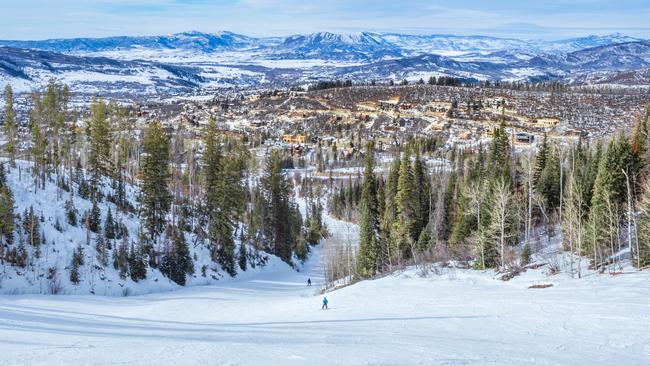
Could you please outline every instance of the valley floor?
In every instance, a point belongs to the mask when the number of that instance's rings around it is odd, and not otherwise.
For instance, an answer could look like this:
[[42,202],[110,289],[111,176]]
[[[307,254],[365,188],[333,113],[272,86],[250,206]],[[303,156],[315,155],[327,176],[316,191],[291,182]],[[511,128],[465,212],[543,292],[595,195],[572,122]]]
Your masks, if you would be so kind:
[[[321,296],[318,291],[321,280],[317,251],[300,274],[279,265],[255,276],[218,285],[187,288],[173,292],[130,297],[20,295],[0,297],[0,365],[95,365],[118,364],[147,365],[560,365],[647,365],[650,360],[650,272],[628,273],[616,276],[591,274],[579,280],[562,275],[546,277],[541,270],[529,271],[508,282],[492,279],[493,273],[453,270],[423,278],[414,270],[372,281],[366,281],[327,294],[330,310],[321,310]],[[529,289],[530,284],[554,284],[549,289]],[[305,286],[308,276],[315,282],[313,287]]]

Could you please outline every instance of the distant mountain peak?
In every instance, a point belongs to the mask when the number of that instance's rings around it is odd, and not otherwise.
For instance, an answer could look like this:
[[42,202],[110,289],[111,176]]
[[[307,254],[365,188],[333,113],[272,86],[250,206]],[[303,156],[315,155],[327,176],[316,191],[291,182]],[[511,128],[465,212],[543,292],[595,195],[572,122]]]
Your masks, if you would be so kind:
[[339,43],[351,45],[358,44],[390,44],[379,35],[379,34],[367,32],[339,33],[327,32],[318,32],[304,35],[295,35],[286,38],[285,43],[289,44],[293,43],[302,42],[316,44],[326,44]]

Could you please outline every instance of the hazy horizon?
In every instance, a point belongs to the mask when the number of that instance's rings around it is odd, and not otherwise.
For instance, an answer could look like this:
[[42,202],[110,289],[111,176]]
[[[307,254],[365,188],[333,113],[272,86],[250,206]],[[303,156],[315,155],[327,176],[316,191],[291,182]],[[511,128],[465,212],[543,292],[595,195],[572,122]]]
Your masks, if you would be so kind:
[[236,32],[226,29],[211,31],[196,29],[182,30],[184,31],[165,33],[119,34],[120,33],[102,36],[78,36],[64,37],[30,38],[20,39],[0,38],[2,41],[44,41],[74,39],[99,39],[123,37],[157,37],[170,36],[179,34],[197,32],[203,34],[217,35],[223,32],[228,32],[242,36],[261,39],[266,38],[281,38],[299,35],[305,35],[319,33],[328,33],[346,35],[361,33],[368,33],[382,35],[397,34],[411,36],[438,36],[461,37],[486,37],[504,39],[514,39],[524,41],[535,41],[539,40],[548,41],[558,41],[577,38],[595,36],[612,36],[617,34],[624,36],[642,39],[650,39],[642,36],[635,36],[629,33],[619,32],[585,33],[568,36],[546,38],[522,37],[502,35],[494,35],[478,33],[472,33],[464,34],[444,32],[422,32],[420,33],[396,30],[392,31],[388,30],[382,31],[367,30],[353,31],[319,30],[272,35],[253,35],[242,32]]
[[398,3],[386,3],[367,0],[337,0],[310,2],[295,0],[92,0],[26,0],[19,3],[6,4],[0,17],[0,39],[15,40],[33,40],[71,38],[98,38],[114,36],[137,36],[173,34],[193,30],[209,33],[225,30],[256,37],[284,36],[322,31],[345,33],[364,31],[383,33],[475,35],[523,39],[563,39],[591,35],[618,33],[641,38],[650,38],[650,28],[645,17],[650,13],[650,5],[647,1],[623,0],[615,3],[604,0],[548,1],[532,4],[509,0],[489,3],[477,0],[404,0]]

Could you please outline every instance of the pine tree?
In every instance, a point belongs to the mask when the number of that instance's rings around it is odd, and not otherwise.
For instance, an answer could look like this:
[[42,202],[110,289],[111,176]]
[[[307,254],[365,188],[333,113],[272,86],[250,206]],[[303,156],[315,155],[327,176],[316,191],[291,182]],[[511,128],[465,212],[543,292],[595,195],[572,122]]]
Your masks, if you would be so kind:
[[9,187],[4,183],[0,188],[0,236],[1,240],[0,243],[0,254],[2,254],[2,247],[5,243],[9,245],[13,243],[15,226],[14,207],[14,202],[13,195]]
[[128,261],[128,265],[131,279],[136,282],[146,278],[147,270],[146,262],[143,253],[142,249],[143,245],[141,243],[136,249],[132,243],[130,250]]
[[366,150],[364,180],[360,203],[359,238],[359,248],[357,260],[357,271],[362,278],[367,278],[373,276],[377,270],[377,266],[379,231],[379,224],[376,179],[374,175],[374,147],[371,141],[367,146]]
[[417,201],[416,221],[414,225],[414,231],[413,236],[419,239],[421,233],[427,225],[429,219],[430,199],[430,188],[428,172],[424,162],[421,158],[418,150],[414,164],[413,170],[415,185],[415,194]]
[[537,191],[544,199],[546,207],[549,212],[558,207],[560,203],[560,165],[559,156],[557,151],[549,151],[545,159],[545,165],[535,187]]
[[433,248],[434,244],[434,239],[432,235],[433,230],[431,227],[432,223],[430,220],[427,225],[421,232],[418,239],[417,244],[417,249],[421,252],[425,252]]
[[41,108],[41,103],[37,96],[34,96],[34,106],[30,114],[29,127],[31,132],[32,140],[31,156],[34,163],[34,167],[35,189],[44,185],[45,179],[45,166],[47,162],[46,152],[45,148],[47,145],[42,129],[41,123],[42,113]]
[[615,236],[614,232],[619,223],[620,210],[625,201],[626,187],[624,171],[629,168],[631,160],[629,145],[623,142],[612,140],[599,163],[598,171],[594,185],[589,220],[589,232],[587,236],[590,242],[590,256],[595,265],[600,265],[605,258],[605,253],[613,251]]
[[4,123],[5,133],[7,137],[7,141],[5,145],[5,151],[7,152],[12,167],[15,167],[16,147],[16,130],[17,132],[16,116],[13,105],[13,91],[10,85],[5,86],[5,114]]
[[100,210],[96,200],[94,198],[91,210],[88,216],[88,229],[94,233],[98,233],[101,229],[101,210]]
[[76,285],[80,283],[80,278],[79,269],[84,263],[84,252],[82,247],[78,246],[73,252],[73,255],[71,260],[70,269],[70,276],[69,278],[71,283]]
[[533,186],[536,187],[542,175],[543,170],[546,166],[546,162],[549,151],[549,146],[547,141],[547,137],[546,133],[545,133],[541,144],[537,153],[536,158],[535,167],[533,175]]
[[213,259],[218,261],[222,268],[232,276],[236,276],[236,268],[235,243],[233,237],[237,219],[244,213],[245,193],[242,181],[244,168],[243,150],[238,146],[226,156],[223,152],[217,135],[216,122],[212,118],[209,122],[204,140],[205,148],[203,156],[203,163],[206,198],[206,210],[208,214],[208,233]]
[[141,195],[141,213],[150,239],[154,241],[164,230],[166,224],[167,216],[171,206],[172,196],[169,190],[170,172],[169,168],[170,152],[170,143],[166,133],[162,126],[159,122],[153,122],[146,131],[143,144],[144,146],[144,152],[141,165],[142,178]]
[[417,241],[418,237],[415,237],[417,220],[417,200],[414,177],[409,154],[404,152],[400,165],[399,176],[397,186],[397,192],[395,197],[397,212],[397,217],[391,232],[394,245],[399,252],[397,254],[402,258],[407,258],[411,256],[413,246]]
[[160,271],[173,281],[181,286],[185,286],[186,282],[186,275],[194,273],[194,264],[192,259],[183,233],[175,227],[171,229],[172,248],[164,256]]
[[292,185],[282,171],[282,160],[279,151],[275,150],[271,154],[268,159],[265,173],[261,180],[267,205],[267,222],[266,226],[267,230],[266,236],[268,240],[269,250],[287,263],[291,263],[291,258],[295,240],[299,233],[295,225],[296,219],[295,215],[299,215],[291,201],[291,198],[293,190]]
[[238,262],[239,266],[242,271],[246,271],[247,269],[248,256],[245,242],[241,242],[239,247]]
[[598,173],[599,167],[603,154],[601,141],[597,141],[595,149],[589,158],[586,164],[587,167],[582,177],[582,181],[584,198],[585,205],[587,210],[591,208],[594,188],[595,183]]
[[109,208],[105,222],[104,229],[104,235],[107,240],[113,240],[116,238],[116,234],[117,228],[113,219],[112,212],[111,208],[109,206]]
[[119,275],[121,279],[125,279],[127,277],[129,269],[129,256],[128,243],[128,239],[125,235],[122,240],[116,252],[115,261],[114,265],[115,269],[119,270]]
[[88,158],[89,170],[91,177],[91,189],[92,197],[95,198],[100,182],[101,176],[109,176],[112,174],[111,157],[110,153],[112,141],[110,124],[107,118],[108,111],[106,103],[102,100],[95,100],[91,106],[91,111],[92,117],[87,132],[89,136],[88,140],[89,144],[89,154]]
[[[305,236],[306,243],[310,245],[317,245],[322,239],[327,237],[328,234],[327,229],[322,219],[322,215],[323,207],[320,200],[320,193],[318,193],[318,197],[315,199],[310,185],[309,194],[307,201],[307,215],[306,219],[307,225]],[[308,252],[310,247],[306,246]],[[320,192],[320,187],[318,187],[318,192]]]
[[108,264],[108,252],[107,243],[104,237],[101,233],[99,233],[96,238],[96,242],[95,246],[96,252],[96,256],[98,261],[102,267],[106,267]]
[[458,194],[458,174],[453,170],[449,175],[445,189],[443,201],[444,209],[444,218],[442,227],[439,228],[439,239],[444,240],[448,240],[448,245],[452,248],[457,248],[458,244],[470,234],[471,228],[471,224],[463,213],[466,212],[467,200],[466,195],[462,194],[462,188]]
[[495,180],[503,179],[507,182],[511,182],[510,157],[511,159],[509,138],[506,129],[504,108],[502,109],[502,113],[500,125],[495,130],[493,139],[490,148],[488,160],[489,167],[492,174],[492,179]]
[[65,206],[66,217],[68,224],[72,226],[76,226],[77,224],[77,211],[74,205],[74,203],[72,195],[71,194],[69,200],[66,201]]

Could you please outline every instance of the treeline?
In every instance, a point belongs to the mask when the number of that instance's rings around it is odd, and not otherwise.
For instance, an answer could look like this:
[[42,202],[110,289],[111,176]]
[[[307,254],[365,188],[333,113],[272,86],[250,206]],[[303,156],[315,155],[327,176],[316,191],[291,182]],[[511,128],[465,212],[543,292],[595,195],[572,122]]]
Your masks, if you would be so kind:
[[[307,87],[307,91],[314,91],[338,88],[357,86],[370,86],[385,85],[392,86],[396,85],[396,81],[393,78],[383,82],[378,82],[377,80],[354,82],[348,79],[346,80],[336,80],[320,81]],[[429,85],[446,86],[467,86],[476,84],[478,81],[474,79],[459,78],[448,76],[433,77],[433,76],[428,79],[427,84]],[[424,79],[413,82],[404,79],[398,82],[399,85],[404,86],[411,84],[424,85],[425,83]],[[302,89],[299,87],[295,87],[291,89],[296,90]]]
[[357,86],[392,86],[423,85],[457,87],[476,87],[494,89],[540,92],[557,93],[611,94],[647,94],[646,90],[641,89],[619,88],[613,87],[606,85],[571,85],[561,81],[555,80],[539,80],[517,81],[489,80],[480,80],[473,78],[462,78],[450,76],[442,76],[438,77],[432,76],[427,79],[422,78],[412,81],[406,79],[398,80],[391,79],[387,80],[363,80],[353,81],[349,79],[343,80],[338,80],[320,81],[307,87],[306,89],[301,86],[294,86],[289,89],[293,91],[316,91],[321,90]]
[[310,91],[324,90],[329,89],[345,87],[350,87],[353,85],[351,80],[335,80],[331,81],[320,81],[315,84],[309,86],[307,90]]
[[[187,277],[195,272],[196,253],[192,255],[191,246],[207,249],[213,262],[232,276],[248,267],[263,264],[266,259],[259,251],[275,254],[290,265],[307,257],[310,244],[318,244],[324,231],[319,205],[310,208],[306,224],[295,201],[292,183],[283,170],[291,159],[276,150],[266,159],[263,175],[257,180],[255,169],[257,162],[240,140],[220,135],[214,120],[210,120],[199,141],[187,139],[188,133],[182,124],[174,128],[155,121],[141,130],[129,116],[126,110],[114,103],[96,100],[92,103],[86,124],[80,128],[68,107],[69,93],[68,87],[51,82],[44,93],[34,93],[28,124],[29,132],[19,137],[11,87],[6,88],[4,126],[8,141],[4,150],[9,159],[8,169],[18,169],[16,161],[23,158],[30,161],[35,190],[44,189],[50,181],[56,184],[57,196],[53,198],[65,209],[67,225],[55,224],[56,230],[63,231],[69,226],[82,227],[87,233],[87,241],[76,249],[68,266],[71,283],[79,283],[79,267],[84,265],[88,246],[93,246],[100,267],[114,266],[122,278],[129,277],[135,281],[146,279],[148,268],[156,268],[176,283],[184,285]],[[21,267],[40,260],[39,244],[46,242],[45,233],[37,224],[45,220],[31,209],[23,215],[21,226],[15,219],[13,196],[0,170],[0,234],[2,242],[0,256],[4,263]],[[138,232],[129,233],[122,220],[129,215],[139,216]],[[92,208],[80,213],[74,205],[74,195],[92,202]],[[115,204],[116,211],[102,212],[102,201]],[[201,266],[201,275],[206,276],[206,266]]]
[[[532,246],[534,233],[552,236],[557,227],[561,230],[564,249],[577,255],[589,258],[591,267],[602,270],[616,268],[623,252],[628,251],[634,265],[641,269],[650,265],[650,163],[647,143],[650,115],[650,109],[638,121],[631,136],[620,135],[588,146],[582,140],[570,146],[552,144],[545,136],[537,154],[514,155],[503,118],[489,147],[463,151],[454,149],[450,152],[451,170],[429,174],[420,157],[421,148],[416,144],[405,146],[401,156],[396,156],[386,180],[374,173],[373,144],[368,144],[362,190],[358,206],[360,240],[356,272],[361,277],[369,277],[409,263],[452,259],[474,263],[475,269],[495,268],[506,270],[527,264],[534,250]],[[580,275],[580,262],[571,255],[571,272]]]

